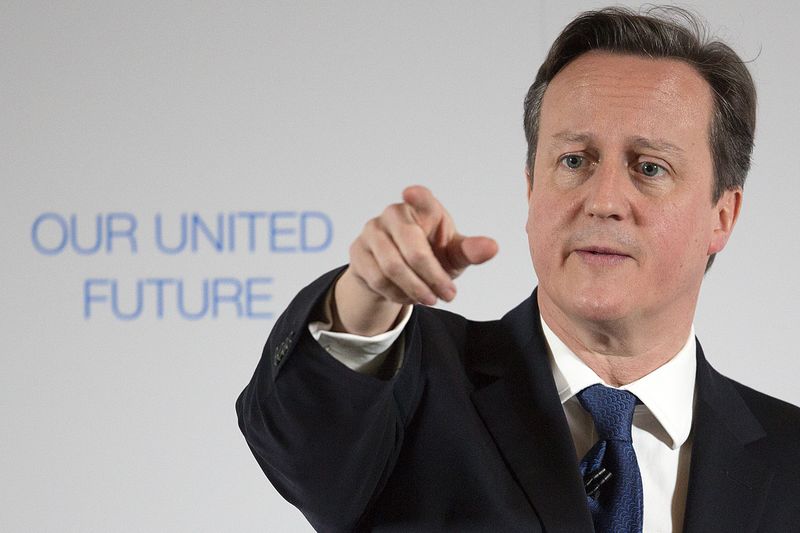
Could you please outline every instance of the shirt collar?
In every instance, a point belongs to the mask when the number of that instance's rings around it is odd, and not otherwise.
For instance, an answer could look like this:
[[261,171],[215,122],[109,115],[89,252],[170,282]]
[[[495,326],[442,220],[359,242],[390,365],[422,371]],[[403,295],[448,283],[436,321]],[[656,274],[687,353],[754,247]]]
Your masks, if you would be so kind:
[[[690,433],[692,420],[696,369],[696,350],[694,325],[692,326],[687,341],[674,357],[660,367],[643,377],[619,388],[633,393],[646,406],[668,434],[672,442],[668,443],[672,449],[677,449],[686,441]],[[585,387],[600,383],[607,386],[594,371],[590,368],[560,340],[540,316],[541,325],[550,351],[552,372],[562,405]]]

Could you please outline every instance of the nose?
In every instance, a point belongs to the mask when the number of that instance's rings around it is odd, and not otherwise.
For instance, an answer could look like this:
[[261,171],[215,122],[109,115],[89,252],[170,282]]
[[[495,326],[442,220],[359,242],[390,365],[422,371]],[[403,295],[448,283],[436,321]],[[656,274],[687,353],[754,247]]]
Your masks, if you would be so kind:
[[625,165],[616,165],[611,162],[599,162],[590,178],[584,184],[587,188],[584,206],[584,212],[589,216],[603,219],[622,220],[627,217],[630,210],[629,189],[631,185]]

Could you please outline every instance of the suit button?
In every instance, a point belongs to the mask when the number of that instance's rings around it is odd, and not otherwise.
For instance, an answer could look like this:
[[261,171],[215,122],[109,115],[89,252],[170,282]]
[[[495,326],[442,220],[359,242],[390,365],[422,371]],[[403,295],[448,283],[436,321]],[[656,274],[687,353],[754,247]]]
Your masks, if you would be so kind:
[[287,353],[291,344],[293,332],[292,330],[287,337],[278,345],[274,352],[274,366],[279,365]]

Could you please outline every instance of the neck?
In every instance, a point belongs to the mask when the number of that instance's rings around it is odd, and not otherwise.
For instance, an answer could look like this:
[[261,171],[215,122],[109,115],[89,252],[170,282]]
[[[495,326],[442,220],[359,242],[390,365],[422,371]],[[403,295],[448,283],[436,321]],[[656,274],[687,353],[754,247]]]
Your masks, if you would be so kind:
[[540,292],[538,296],[539,307],[544,321],[569,349],[574,353],[607,384],[618,387],[640,379],[672,359],[684,345],[691,329],[693,311],[681,313],[676,316],[663,316],[626,318],[603,321],[591,321],[568,315]]

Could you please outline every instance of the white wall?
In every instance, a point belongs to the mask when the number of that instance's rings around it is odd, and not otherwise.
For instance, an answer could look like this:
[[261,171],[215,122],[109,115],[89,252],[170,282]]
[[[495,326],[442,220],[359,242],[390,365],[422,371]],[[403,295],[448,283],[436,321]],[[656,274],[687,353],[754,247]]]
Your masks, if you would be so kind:
[[[523,174],[522,99],[551,40],[572,16],[593,4],[578,2],[353,2],[317,5],[288,2],[6,2],[0,8],[0,153],[4,302],[0,332],[5,345],[0,372],[0,476],[0,531],[308,531],[302,516],[276,494],[259,470],[236,427],[233,401],[251,375],[274,318],[298,289],[323,271],[346,261],[348,244],[364,224],[411,183],[427,183],[449,208],[463,232],[493,235],[500,242],[500,256],[463,276],[454,309],[478,319],[495,318],[526,296],[535,284],[523,229],[526,212]],[[757,142],[742,218],[731,243],[708,276],[696,323],[707,354],[720,371],[788,401],[800,403],[795,377],[800,371],[793,343],[800,283],[794,269],[800,255],[798,242],[796,132],[800,130],[795,30],[798,8],[788,1],[762,4],[737,0],[693,5],[750,63],[761,96]],[[218,214],[235,214],[236,241],[217,251],[201,237],[197,249],[167,254],[156,246],[155,218],[161,215],[166,245],[177,243],[180,216],[195,214],[213,226]],[[183,284],[187,306],[200,311],[203,279],[226,295],[252,285],[252,308],[224,301],[192,321],[176,309],[177,279]],[[62,241],[60,221],[75,217],[79,245],[91,246],[97,214],[119,234],[95,253],[79,254]],[[114,316],[108,300],[114,279],[123,312],[135,309],[135,281],[145,279],[142,313],[128,321]],[[309,212],[305,245],[321,251],[302,250],[301,216]],[[161,318],[154,279],[163,280]],[[250,251],[248,220],[253,220],[255,244]],[[86,281],[92,296],[86,317]]]

